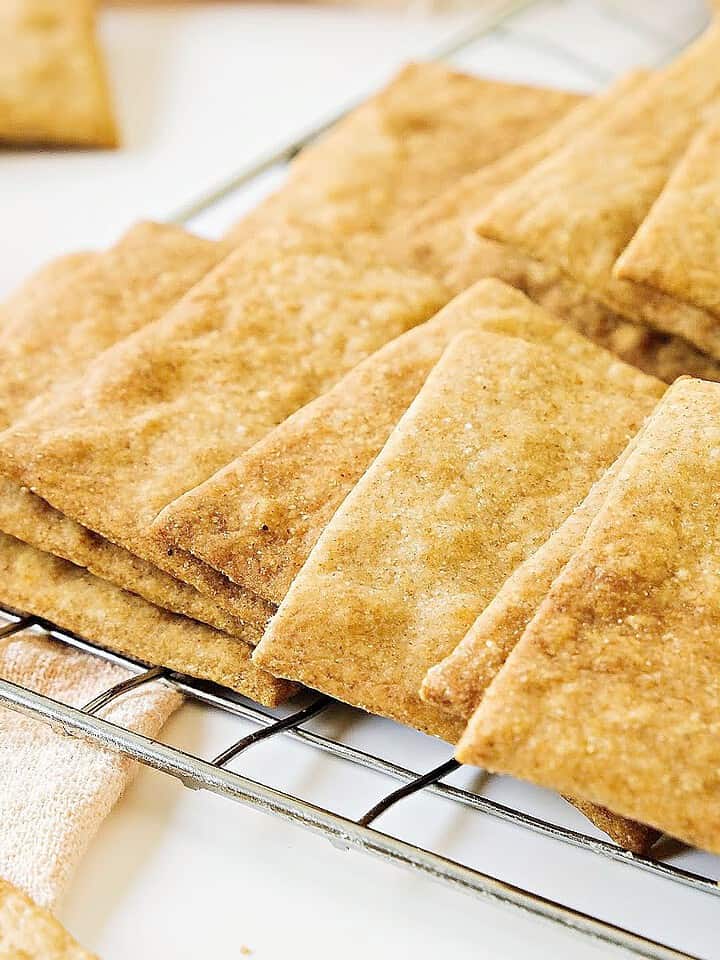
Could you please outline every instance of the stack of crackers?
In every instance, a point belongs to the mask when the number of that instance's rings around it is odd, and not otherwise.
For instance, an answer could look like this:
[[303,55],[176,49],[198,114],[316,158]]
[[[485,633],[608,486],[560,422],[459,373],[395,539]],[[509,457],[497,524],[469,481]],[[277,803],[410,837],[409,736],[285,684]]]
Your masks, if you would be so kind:
[[719,852],[717,712],[720,698],[720,263],[717,258],[720,27],[714,26],[672,64],[656,74],[634,73],[594,98],[467,77],[437,64],[414,64],[297,158],[285,185],[216,243],[158,224],[137,224],[109,250],[68,256],[32,277],[0,313],[0,602],[50,620],[105,647],[224,685],[266,704],[279,704],[302,684],[456,744],[458,758],[560,790],[624,848],[644,854],[662,831]]

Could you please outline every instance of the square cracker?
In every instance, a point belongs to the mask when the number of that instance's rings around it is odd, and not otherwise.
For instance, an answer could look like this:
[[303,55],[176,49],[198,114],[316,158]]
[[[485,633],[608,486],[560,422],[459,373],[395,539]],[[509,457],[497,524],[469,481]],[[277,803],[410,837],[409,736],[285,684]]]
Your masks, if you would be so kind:
[[668,391],[621,470],[583,542],[558,579],[471,720],[458,749],[459,759],[511,774],[603,804],[697,846],[719,852],[720,735],[717,706],[720,695],[720,576],[719,495],[720,485],[720,385],[683,378]]
[[80,567],[0,533],[0,603],[22,612],[29,612],[97,645],[152,665],[161,664],[173,670],[221,684],[266,705],[275,706],[296,692],[297,686],[275,678],[252,663],[250,658],[252,647],[242,641],[191,619],[172,613],[93,575]]
[[[106,351],[87,370],[86,375],[6,431],[1,442],[17,450],[10,478],[26,486],[68,517],[181,579],[189,579],[209,594],[223,593],[241,620],[261,607],[261,626],[267,617],[267,605],[211,570],[195,571],[181,551],[170,552],[149,533],[150,525],[163,506],[228,462],[299,407],[334,384],[344,372],[389,339],[429,317],[446,299],[444,287],[416,272],[375,265],[371,247],[352,243],[343,256],[332,251],[332,240],[284,231],[281,236],[272,233],[234,252],[161,319]],[[34,454],[24,444],[37,432]]]
[[582,100],[580,96],[563,91],[496,82],[456,72],[442,63],[416,63],[406,66],[385,88],[355,109],[297,156],[284,186],[243,219],[227,235],[233,244],[248,241],[257,231],[282,222],[309,225],[340,238],[361,233],[382,234],[463,175],[493,161],[537,134]]
[[720,237],[718,233],[720,218],[720,115],[716,115],[695,137],[683,158],[678,164],[660,196],[615,265],[615,275],[634,282],[646,284],[680,300],[711,312],[720,326],[720,279],[717,274],[720,261]]
[[680,337],[654,330],[646,325],[620,316],[591,295],[555,265],[535,259],[517,249],[477,235],[473,228],[479,209],[491,202],[496,193],[573,139],[583,134],[612,105],[642,87],[648,75],[639,71],[626,75],[605,93],[581,102],[545,131],[493,163],[460,179],[388,232],[383,247],[391,261],[420,269],[441,279],[453,293],[458,293],[485,277],[497,277],[525,292],[530,298],[570,324],[594,342],[650,374],[672,383],[681,373],[720,381],[720,364]]
[[279,604],[327,523],[382,448],[393,428],[410,404],[451,338],[463,329],[479,329],[508,334],[551,345],[557,343],[577,358],[594,358],[597,352],[585,339],[574,336],[540,310],[530,307],[525,298],[501,282],[487,279],[459,296],[428,322],[400,336],[351,371],[332,390],[296,413],[243,455],[213,477],[166,508],[159,516],[155,526],[170,545],[178,544],[237,582]]
[[[49,389],[72,381],[98,353],[160,316],[221,259],[226,250],[222,245],[198,238],[177,227],[148,223],[136,224],[109,250],[81,258],[64,259],[38,272],[3,308],[4,322],[0,328],[0,426],[4,427],[31,409],[33,403]],[[259,634],[209,601],[195,590],[70,520],[18,484],[6,479],[0,480],[0,530],[87,568],[92,572],[169,609],[200,619],[235,635],[255,639]]]
[[[599,473],[625,445],[662,390],[656,382],[588,343],[593,359],[578,361],[561,351],[514,338],[481,332],[465,332],[454,338],[383,449],[324,530],[256,650],[256,661],[278,675],[297,679],[352,704],[453,741],[461,734],[464,723],[420,699],[418,692],[426,671],[454,648],[514,568],[538,547],[583,497]],[[558,324],[558,334],[571,342],[578,335]],[[543,312],[515,293],[530,314]]]
[[714,356],[720,358],[720,341],[715,330],[716,321],[709,313],[642,286],[613,277],[613,266],[652,206],[696,130],[704,109],[720,95],[717,61],[720,54],[720,24],[715,24],[668,68],[651,76],[640,90],[607,107],[607,116],[582,136],[549,157],[499,194],[481,214],[477,227],[481,235],[507,243],[536,258],[558,266],[620,315],[684,337]]
[[115,147],[118,141],[105,72],[95,35],[96,0],[3,0],[0,10],[0,142],[12,144],[46,144],[103,147]]
[[52,915],[49,911],[39,906],[24,893],[0,877],[0,957],[30,960],[99,960],[96,956],[83,949]]

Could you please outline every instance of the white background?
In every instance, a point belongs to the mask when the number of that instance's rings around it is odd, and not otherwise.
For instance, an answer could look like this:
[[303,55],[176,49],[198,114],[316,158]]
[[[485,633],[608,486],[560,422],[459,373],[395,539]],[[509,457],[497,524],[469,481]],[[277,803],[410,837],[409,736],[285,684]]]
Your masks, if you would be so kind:
[[[165,218],[241,170],[244,166],[378,85],[403,61],[434,48],[474,18],[468,13],[432,16],[298,5],[200,4],[112,7],[103,14],[102,27],[125,144],[119,153],[0,153],[0,205],[3,247],[0,259],[0,290],[6,291],[50,255],[109,242],[136,217]],[[288,957],[577,958],[605,957],[612,951],[521,914],[471,899],[429,880],[359,854],[339,851],[322,839],[259,812],[186,788],[145,769],[95,839],[63,908],[62,918],[83,943],[105,958],[238,958],[246,947],[260,960]],[[461,813],[445,801],[416,796],[387,815],[381,826],[538,891],[709,956],[717,956],[719,902],[486,819]],[[463,67],[487,75],[592,90],[630,66],[657,63],[702,24],[701,3],[692,1],[620,3],[546,0],[454,60]],[[255,749],[234,766],[337,809],[359,815],[386,791],[389,783],[367,772],[352,771],[302,745],[272,743]],[[448,748],[390,724],[339,710],[317,725],[382,749],[399,761],[423,771],[446,758]],[[168,727],[167,739],[208,758],[249,728],[235,719],[187,705]],[[487,787],[492,795],[584,830],[584,821],[559,798],[498,779]],[[194,221],[194,228],[217,235],[248,201],[235,197]],[[710,858],[678,854],[675,859],[718,873]]]

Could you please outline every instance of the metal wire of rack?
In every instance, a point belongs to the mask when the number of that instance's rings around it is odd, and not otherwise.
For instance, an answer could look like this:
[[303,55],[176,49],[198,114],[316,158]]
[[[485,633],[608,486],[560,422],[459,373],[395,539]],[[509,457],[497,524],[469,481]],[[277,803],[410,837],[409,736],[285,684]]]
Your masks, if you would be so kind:
[[[43,631],[53,639],[126,668],[130,676],[80,709],[72,707],[0,678],[0,705],[48,722],[61,734],[83,738],[121,753],[181,780],[187,787],[206,790],[261,809],[311,829],[344,848],[355,848],[422,872],[462,890],[513,906],[644,958],[693,960],[692,955],[565,905],[380,830],[375,822],[393,806],[423,791],[533,833],[710,896],[720,895],[718,880],[662,860],[633,856],[610,842],[553,823],[470,790],[443,782],[459,765],[451,758],[423,773],[309,728],[308,723],[335,704],[329,697],[317,695],[282,718],[215,685],[106,651],[29,613],[0,606],[0,640],[27,630]],[[401,783],[358,818],[331,811],[227,768],[228,763],[260,743],[283,735],[320,751]],[[103,708],[129,691],[155,680],[171,685],[191,701],[227,712],[252,723],[256,728],[209,761],[117,725],[101,717]],[[566,6],[573,0],[517,0],[495,4],[490,13],[481,15],[431,56],[445,59],[461,54],[477,42],[503,36],[585,71],[590,84],[609,80],[613,73],[588,62],[568,46],[525,34],[516,18],[529,8]],[[240,192],[273,168],[282,167],[332,123],[336,116],[280,148],[209,192],[192,200],[168,220],[187,224]],[[587,0],[600,16],[621,20],[628,31],[653,38],[660,50],[659,62],[671,56],[694,36],[693,28],[680,39],[670,31],[666,33],[642,16],[642,3],[630,9],[618,3]]]

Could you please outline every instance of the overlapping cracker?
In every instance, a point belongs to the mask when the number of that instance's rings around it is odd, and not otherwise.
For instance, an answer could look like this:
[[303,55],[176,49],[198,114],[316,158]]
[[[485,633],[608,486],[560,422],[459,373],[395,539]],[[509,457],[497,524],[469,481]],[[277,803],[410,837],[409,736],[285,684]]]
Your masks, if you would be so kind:
[[351,245],[343,256],[328,251],[331,241],[286,233],[261,238],[232,254],[165,317],[105,352],[91,365],[81,382],[39,407],[3,435],[2,443],[18,455],[7,462],[10,478],[32,489],[63,514],[181,579],[188,579],[209,593],[227,596],[226,604],[241,620],[262,625],[274,608],[177,551],[170,552],[148,533],[157,511],[239,454],[300,406],[334,384],[344,372],[386,341],[431,316],[447,297],[441,285],[419,274],[375,265],[367,245]]
[[475,713],[457,751],[459,758],[581,796],[706,849],[720,852],[720,824],[717,813],[720,767],[717,703],[720,696],[720,616],[717,599],[720,588],[720,538],[718,528],[720,477],[720,385],[684,378],[669,390],[616,478],[597,517]]
[[[594,359],[585,363],[559,351],[516,338],[467,331],[454,339],[382,450],[325,529],[256,650],[255,661],[279,675],[301,680],[338,698],[453,741],[460,733],[464,723],[420,699],[418,692],[426,671],[454,648],[515,567],[538,547],[583,497],[598,474],[626,443],[662,390],[656,382],[587,343]],[[579,339],[570,329],[558,324],[557,341]],[[544,314],[518,293],[510,291],[532,313]]]
[[270,707],[281,703],[296,691],[296,686],[274,677],[252,663],[250,656],[252,648],[246,643],[194,620],[172,613],[93,575],[82,568],[0,533],[0,603],[38,616],[97,645],[151,664],[161,664],[173,670],[217,682]]
[[240,244],[275,222],[310,225],[339,237],[365,232],[382,234],[463,175],[491,162],[542,131],[582,99],[577,95],[562,91],[495,82],[459,73],[440,63],[417,63],[406,66],[384,89],[350,113],[298,156],[282,189],[241,220],[228,234],[228,240]]
[[39,906],[24,893],[0,877],[0,957],[18,960],[99,960],[96,956],[84,950],[46,909]]
[[720,25],[716,24],[666,69],[650,77],[642,89],[608,108],[607,116],[584,135],[546,159],[496,197],[481,215],[477,228],[481,235],[507,243],[536,258],[558,266],[618,314],[683,337],[718,358],[720,347],[715,331],[715,319],[709,314],[651,289],[613,277],[613,265],[639,227],[696,130],[704,111],[720,94],[717,60],[720,53]]
[[648,285],[680,300],[711,312],[720,326],[720,279],[717,274],[720,263],[720,238],[717,231],[720,218],[720,117],[715,116],[696,136],[643,223],[615,265],[615,276]]
[[506,333],[550,345],[557,343],[577,358],[595,359],[596,349],[529,304],[523,296],[498,281],[485,280],[457,298],[425,324],[397,338],[350,372],[335,388],[296,413],[243,455],[203,484],[166,508],[155,523],[169,545],[179,544],[233,580],[279,604],[329,520],[383,446],[452,336],[466,328]]
[[636,71],[624,77],[606,93],[581,102],[547,130],[490,165],[464,177],[389,232],[383,247],[392,261],[413,266],[439,278],[456,294],[484,277],[496,277],[512,284],[595,342],[648,373],[670,382],[683,373],[720,381],[720,364],[677,336],[659,332],[645,325],[619,316],[591,295],[553,264],[534,259],[516,248],[482,237],[473,229],[478,210],[492,201],[494,195],[558,149],[584,133],[610,106],[642,87],[648,74]]
[[59,261],[40,271],[23,286],[4,308],[6,320],[0,327],[0,427],[28,413],[29,404],[46,390],[74,380],[81,369],[100,352],[159,317],[218,262],[228,250],[220,244],[194,236],[178,227],[142,221],[128,230],[114,246],[101,253]]
[[[222,258],[225,250],[221,245],[193,236],[176,227],[142,222],[129,230],[114,247],[103,253],[63,259],[37,273],[3,308],[5,321],[0,328],[0,425],[4,427],[30,409],[34,400],[52,386],[56,388],[71,382],[92,358],[117,341],[159,317]],[[241,637],[255,640],[260,634],[203,597],[198,591],[68,519],[19,485],[5,478],[0,481],[0,530],[82,566],[116,584],[166,608],[191,616]]]
[[96,0],[4,0],[0,7],[0,142],[12,144],[50,144],[101,147],[117,146],[117,134],[105,72],[95,35]]

